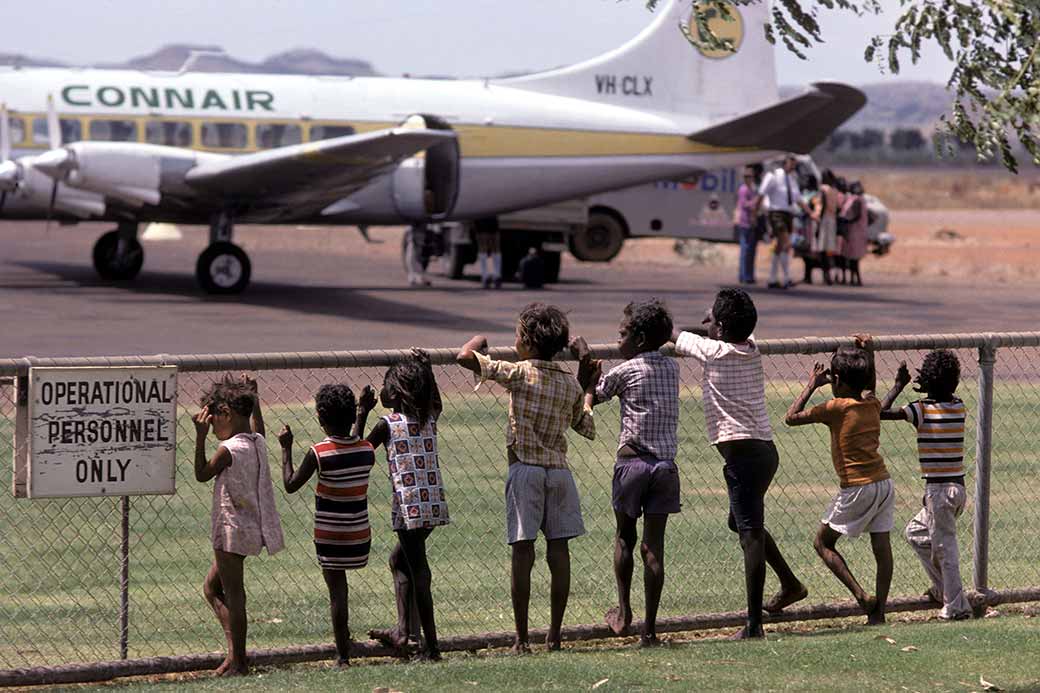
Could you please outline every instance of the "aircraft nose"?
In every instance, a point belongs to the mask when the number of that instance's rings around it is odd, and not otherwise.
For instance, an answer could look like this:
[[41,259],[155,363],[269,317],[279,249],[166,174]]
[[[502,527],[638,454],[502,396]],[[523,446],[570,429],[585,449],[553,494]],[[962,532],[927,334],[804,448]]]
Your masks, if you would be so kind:
[[72,167],[73,159],[70,151],[63,149],[54,149],[37,156],[33,162],[34,167],[52,178],[60,178]]
[[11,161],[0,162],[0,191],[7,192],[13,191],[17,185],[18,181],[18,167],[16,163]]

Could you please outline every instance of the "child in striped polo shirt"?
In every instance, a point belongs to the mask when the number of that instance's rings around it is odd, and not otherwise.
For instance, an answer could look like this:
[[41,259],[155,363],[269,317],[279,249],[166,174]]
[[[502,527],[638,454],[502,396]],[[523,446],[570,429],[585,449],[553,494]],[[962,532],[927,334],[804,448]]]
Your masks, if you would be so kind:
[[895,400],[911,380],[906,364],[901,362],[893,387],[883,401],[881,419],[907,421],[916,428],[921,474],[925,481],[923,508],[905,527],[905,538],[917,554],[932,583],[926,594],[936,603],[941,603],[940,618],[950,620],[967,619],[973,611],[964,593],[960,572],[956,520],[963,512],[966,502],[964,479],[964,434],[966,415],[965,404],[954,395],[959,383],[960,365],[957,356],[949,350],[936,350],[927,354],[918,373],[915,390],[927,396],[896,410],[890,409]]

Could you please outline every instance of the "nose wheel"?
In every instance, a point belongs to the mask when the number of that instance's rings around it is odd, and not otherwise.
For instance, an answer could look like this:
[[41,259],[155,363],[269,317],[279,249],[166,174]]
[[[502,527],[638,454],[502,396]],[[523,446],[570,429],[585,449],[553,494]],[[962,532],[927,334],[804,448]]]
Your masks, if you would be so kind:
[[224,295],[240,293],[248,286],[251,274],[251,263],[246,253],[238,246],[229,242],[216,242],[207,247],[199,256],[196,267],[197,282],[206,293]]
[[113,281],[126,281],[134,279],[141,270],[144,260],[144,254],[143,247],[137,239],[117,230],[113,230],[104,234],[96,243],[93,250],[93,264],[99,276],[103,279]]

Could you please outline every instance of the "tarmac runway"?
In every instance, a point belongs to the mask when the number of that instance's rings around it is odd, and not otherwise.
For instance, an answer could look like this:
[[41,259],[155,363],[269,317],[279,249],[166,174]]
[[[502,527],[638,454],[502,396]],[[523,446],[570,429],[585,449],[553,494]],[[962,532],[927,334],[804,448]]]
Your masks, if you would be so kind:
[[[434,276],[433,289],[407,288],[399,257],[400,229],[374,229],[372,236],[385,242],[367,245],[353,229],[302,229],[294,227],[241,227],[235,240],[248,250],[253,262],[253,284],[238,297],[211,297],[200,292],[193,276],[196,256],[206,244],[206,230],[188,227],[178,241],[145,241],[146,265],[137,280],[117,285],[98,280],[89,260],[93,242],[108,226],[94,224],[46,229],[42,223],[2,222],[0,228],[0,357],[249,352],[458,346],[473,333],[486,333],[493,344],[511,344],[515,317],[521,307],[534,300],[556,303],[570,312],[572,332],[584,334],[592,343],[614,341],[622,307],[629,301],[654,295],[666,300],[679,324],[698,323],[719,287],[731,285],[736,270],[726,266],[689,266],[670,256],[650,260],[627,249],[610,265],[583,264],[565,257],[561,283],[537,292],[509,284],[500,291],[483,291],[474,277],[455,282]],[[984,284],[965,277],[925,280],[909,276],[872,274],[864,269],[866,288],[800,286],[788,291],[769,291],[761,284],[750,289],[760,312],[758,337],[832,336],[861,331],[883,334],[1037,330],[1037,290],[1017,284]]]

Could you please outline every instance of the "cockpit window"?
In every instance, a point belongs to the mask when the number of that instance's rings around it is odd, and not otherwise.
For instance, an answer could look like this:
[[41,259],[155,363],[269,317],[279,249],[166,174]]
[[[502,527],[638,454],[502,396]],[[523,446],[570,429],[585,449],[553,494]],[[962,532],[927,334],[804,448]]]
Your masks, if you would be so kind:
[[310,129],[310,140],[315,141],[329,139],[339,137],[352,135],[356,133],[355,129],[351,126],[329,125],[313,125]]
[[178,147],[190,147],[192,143],[192,124],[187,122],[167,121],[157,122],[147,122],[145,128],[145,139],[147,143]]
[[[65,119],[59,119],[62,143],[65,144],[82,140],[82,125],[79,120]],[[47,120],[45,117],[38,117],[33,119],[33,144],[48,146],[49,142]]]
[[269,149],[302,143],[302,132],[300,126],[293,124],[277,124],[265,123],[256,125],[256,139],[257,147],[261,149]]
[[248,142],[247,126],[240,123],[217,123],[207,122],[202,124],[202,146],[212,148],[222,148],[241,149],[246,147]]
[[92,120],[89,125],[89,135],[91,140],[117,142],[127,142],[138,141],[138,125],[135,121],[103,119],[105,120]]

